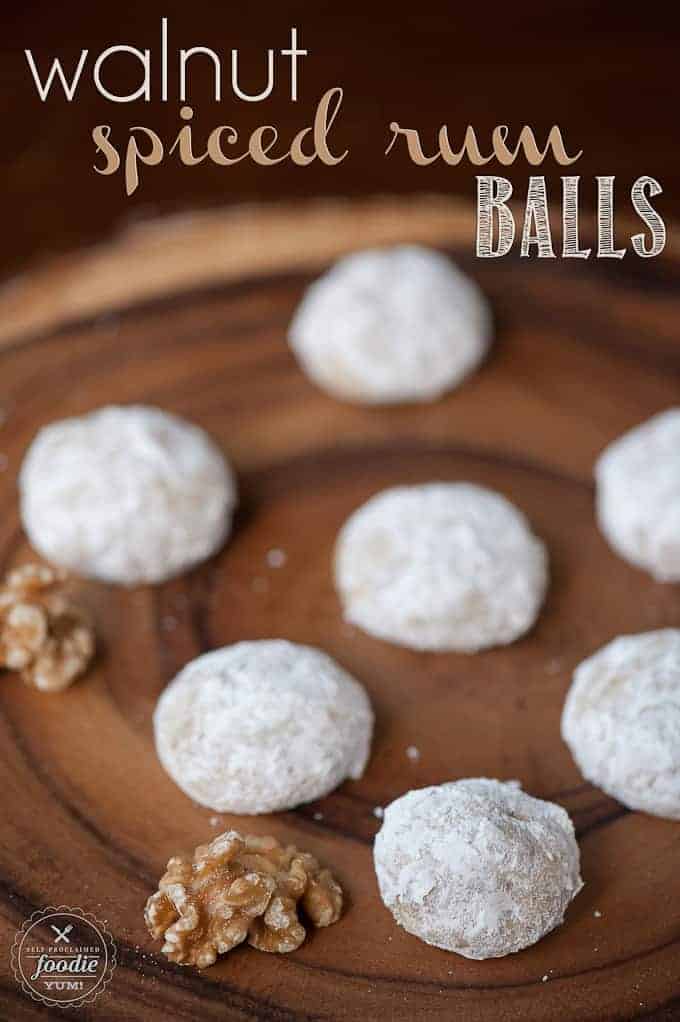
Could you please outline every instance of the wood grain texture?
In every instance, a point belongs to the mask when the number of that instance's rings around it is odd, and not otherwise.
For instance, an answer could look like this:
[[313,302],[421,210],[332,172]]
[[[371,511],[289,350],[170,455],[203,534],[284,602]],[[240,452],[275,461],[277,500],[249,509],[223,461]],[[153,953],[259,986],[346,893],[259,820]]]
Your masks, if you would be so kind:
[[[76,1017],[90,1019],[351,1020],[611,1020],[680,1018],[680,825],[627,811],[582,780],[559,736],[559,716],[571,673],[578,660],[618,633],[680,624],[679,588],[657,584],[612,555],[593,520],[592,463],[602,446],[634,423],[679,400],[680,267],[674,259],[585,264],[473,260],[464,220],[416,217],[418,204],[385,201],[353,211],[343,231],[338,205],[289,214],[309,243],[302,258],[271,257],[265,213],[255,212],[262,265],[254,257],[222,282],[185,281],[176,269],[144,296],[122,247],[87,255],[77,262],[83,281],[105,260],[116,304],[64,315],[64,264],[23,285],[45,295],[38,332],[7,334],[0,360],[0,405],[6,412],[0,443],[9,465],[0,478],[0,557],[3,570],[30,555],[18,521],[15,480],[23,453],[39,425],[113,401],[152,402],[202,424],[223,445],[237,467],[242,498],[232,542],[211,562],[166,586],[130,590],[83,582],[78,588],[97,619],[103,646],[94,672],[62,696],[41,696],[8,675],[0,688],[1,880],[2,939],[0,1003],[3,1019],[33,1019],[50,1013],[24,998],[10,973],[7,952],[17,928],[36,906],[78,904],[106,921],[118,945],[120,963],[107,993]],[[159,692],[188,658],[226,642],[280,635],[323,647],[366,683],[379,721],[371,761],[363,779],[294,812],[253,819],[218,816],[191,803],[161,770],[152,747],[151,714]],[[330,576],[330,554],[339,525],[358,504],[385,485],[433,479],[468,479],[499,489],[523,508],[551,550],[552,582],[546,606],[533,633],[512,646],[471,656],[414,653],[371,639],[342,623]],[[372,810],[414,786],[479,775],[520,779],[529,793],[556,800],[572,814],[580,838],[586,887],[569,910],[565,925],[528,951],[503,959],[477,963],[428,947],[398,929],[379,900],[370,847],[378,825]],[[446,245],[492,298],[498,341],[485,367],[458,391],[432,406],[377,409],[349,407],[326,398],[301,375],[285,345],[286,325],[307,281],[337,249],[381,240],[387,222],[392,231]],[[349,895],[342,922],[312,936],[295,955],[276,957],[241,948],[203,974],[168,964],[144,929],[142,907],[169,855],[203,842],[231,824],[298,843],[335,868]],[[205,257],[190,247],[190,224],[172,227],[171,265],[193,267]],[[285,566],[269,568],[265,553],[275,546],[287,551]],[[410,744],[422,752],[416,763],[405,756]],[[271,237],[283,238],[280,218]]]

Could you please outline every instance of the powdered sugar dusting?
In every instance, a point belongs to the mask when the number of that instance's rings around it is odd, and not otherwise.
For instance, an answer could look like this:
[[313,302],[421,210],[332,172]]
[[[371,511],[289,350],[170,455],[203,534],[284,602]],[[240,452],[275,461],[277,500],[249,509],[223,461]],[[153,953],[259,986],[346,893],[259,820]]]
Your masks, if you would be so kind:
[[562,719],[562,734],[584,776],[628,807],[672,819],[680,819],[680,630],[671,628],[616,638],[578,666],[565,703]]
[[258,814],[286,809],[321,798],[347,778],[361,777],[369,754],[373,716],[365,689],[329,657],[317,649],[281,640],[262,640],[225,647],[191,661],[161,695],[154,716],[156,745],[161,764],[184,792],[201,804],[217,811]]
[[543,600],[547,584],[547,556],[543,544],[532,534],[525,516],[500,494],[470,483],[434,483],[388,489],[376,495],[350,516],[339,534],[335,554],[335,577],[346,619],[372,635],[417,649],[473,651],[511,642],[532,627]]
[[601,529],[614,549],[627,560],[647,570],[660,581],[680,581],[680,408],[673,408],[656,416],[632,430],[614,442],[603,452],[596,465],[597,496],[597,512]]
[[484,359],[491,335],[491,316],[479,288],[439,252],[415,245],[360,251],[341,260],[309,288],[288,330],[290,343],[306,372],[317,384],[339,398],[370,404],[432,400],[459,383]]
[[204,431],[185,421],[155,408],[134,405],[106,407],[85,416],[55,422],[40,431],[27,452],[20,474],[22,520],[33,546],[48,559],[80,574],[126,584],[161,581],[181,572],[212,554],[227,536],[236,499],[235,482],[223,456]]
[[561,922],[568,904],[581,888],[578,847],[570,818],[560,806],[527,796],[517,784],[485,779],[470,779],[409,792],[387,807],[383,825],[375,840],[374,859],[381,896],[399,924],[428,943],[476,959],[503,956],[534,943]]
[[271,548],[266,555],[266,559],[268,566],[275,569],[281,567],[286,563],[287,557],[285,551],[279,548]]

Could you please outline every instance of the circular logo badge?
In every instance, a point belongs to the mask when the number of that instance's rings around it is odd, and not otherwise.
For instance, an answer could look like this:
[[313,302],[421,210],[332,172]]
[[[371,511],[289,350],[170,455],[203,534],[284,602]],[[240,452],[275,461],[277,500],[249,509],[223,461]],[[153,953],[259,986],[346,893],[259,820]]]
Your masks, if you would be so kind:
[[17,933],[12,950],[12,965],[16,980],[30,997],[51,1007],[78,1007],[93,1000],[106,989],[116,964],[116,949],[111,936],[103,925],[93,915],[82,910],[61,906],[36,911]]

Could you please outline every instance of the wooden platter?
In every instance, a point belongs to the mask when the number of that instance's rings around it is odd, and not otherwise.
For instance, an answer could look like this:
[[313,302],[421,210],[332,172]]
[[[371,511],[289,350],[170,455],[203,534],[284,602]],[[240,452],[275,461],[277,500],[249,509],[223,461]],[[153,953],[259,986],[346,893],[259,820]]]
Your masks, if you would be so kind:
[[[601,1020],[680,1017],[680,825],[630,812],[583,781],[559,737],[559,717],[572,670],[579,660],[618,633],[680,624],[680,594],[624,564],[606,547],[593,519],[592,463],[603,446],[625,429],[680,399],[680,267],[673,252],[661,260],[587,261],[474,260],[472,212],[448,200],[423,198],[214,212],[138,228],[108,246],[54,263],[6,286],[0,297],[0,453],[0,553],[2,570],[31,556],[17,514],[16,475],[25,448],[41,424],[110,402],[151,402],[194,420],[215,435],[237,467],[242,499],[233,539],[218,557],[185,577],[160,587],[132,590],[81,582],[79,592],[96,617],[102,641],[96,670],[62,696],[42,696],[8,675],[0,688],[2,1019],[29,1019],[50,1013],[24,996],[9,969],[9,948],[20,925],[37,908],[55,903],[82,907],[106,922],[118,946],[118,965],[106,994],[72,1015],[86,1019],[308,1020]],[[218,815],[192,804],[164,774],[154,755],[150,717],[160,691],[184,662],[201,651],[240,639],[275,636],[317,644],[366,683],[378,718],[372,760],[363,779],[297,811],[252,820]],[[342,623],[329,572],[336,531],[350,511],[378,489],[401,482],[462,478],[498,488],[524,509],[550,548],[553,584],[535,631],[511,647],[473,656],[416,654],[371,639]],[[399,930],[378,899],[370,847],[379,823],[372,811],[411,787],[478,775],[519,779],[530,793],[557,801],[572,814],[580,837],[585,888],[571,907],[564,926],[527,951],[499,960],[475,963],[427,946]],[[349,407],[326,398],[301,375],[285,345],[286,326],[305,285],[330,259],[354,246],[417,239],[447,248],[478,280],[494,304],[498,341],[485,367],[460,390],[432,406],[375,409]],[[348,908],[339,925],[313,934],[296,954],[276,957],[241,948],[202,974],[167,963],[144,929],[142,907],[171,853],[192,848],[232,825],[300,844],[333,867],[348,891]],[[266,553],[274,547],[286,551],[285,565],[271,568]]]

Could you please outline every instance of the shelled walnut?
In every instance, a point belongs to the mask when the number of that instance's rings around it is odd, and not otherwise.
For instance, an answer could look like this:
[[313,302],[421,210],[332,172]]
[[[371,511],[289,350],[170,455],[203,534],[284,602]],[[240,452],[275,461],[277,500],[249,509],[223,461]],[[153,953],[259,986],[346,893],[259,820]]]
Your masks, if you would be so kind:
[[20,672],[24,682],[43,691],[60,691],[69,685],[86,670],[94,654],[95,642],[92,626],[83,611],[72,602],[59,587],[65,580],[65,576],[44,565],[27,564],[9,573],[0,588],[0,667]]
[[283,846],[272,837],[244,836],[235,831],[227,831],[208,844],[197,847],[193,856],[176,856],[170,859],[157,891],[148,899],[145,910],[145,920],[152,937],[164,940],[162,951],[175,963],[205,968],[213,964],[218,954],[227,952],[246,940],[252,946],[263,951],[283,953],[296,950],[304,940],[306,932],[298,917],[298,905],[316,927],[325,927],[337,921],[342,911],[342,890],[328,869],[322,868],[314,857],[291,846]]

